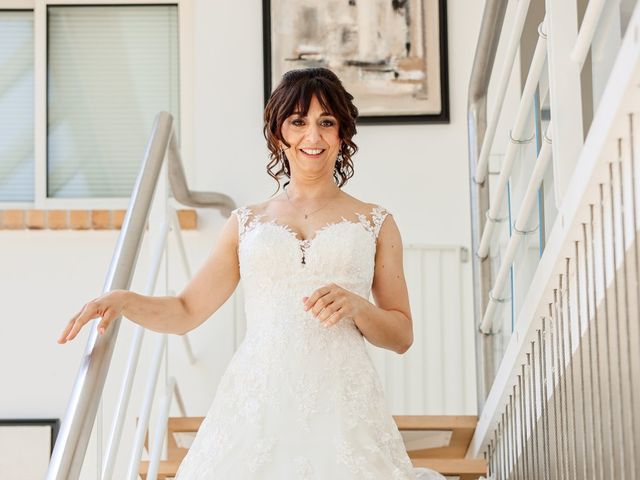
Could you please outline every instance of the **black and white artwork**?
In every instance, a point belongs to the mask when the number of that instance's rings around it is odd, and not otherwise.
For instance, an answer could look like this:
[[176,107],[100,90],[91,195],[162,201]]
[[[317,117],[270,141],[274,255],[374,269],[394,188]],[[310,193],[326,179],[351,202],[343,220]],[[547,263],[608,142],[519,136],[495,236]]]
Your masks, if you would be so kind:
[[446,17],[446,0],[263,0],[265,87],[265,102],[285,72],[292,69],[319,66],[329,68],[337,74],[347,90],[353,94],[363,123],[445,123],[449,123]]

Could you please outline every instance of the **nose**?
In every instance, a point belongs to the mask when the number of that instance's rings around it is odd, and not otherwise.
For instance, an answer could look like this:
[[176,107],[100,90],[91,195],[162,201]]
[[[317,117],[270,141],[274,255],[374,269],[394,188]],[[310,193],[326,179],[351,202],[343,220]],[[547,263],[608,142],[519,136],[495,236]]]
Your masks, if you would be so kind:
[[321,137],[319,127],[315,122],[311,122],[305,133],[306,140],[309,142],[317,142]]

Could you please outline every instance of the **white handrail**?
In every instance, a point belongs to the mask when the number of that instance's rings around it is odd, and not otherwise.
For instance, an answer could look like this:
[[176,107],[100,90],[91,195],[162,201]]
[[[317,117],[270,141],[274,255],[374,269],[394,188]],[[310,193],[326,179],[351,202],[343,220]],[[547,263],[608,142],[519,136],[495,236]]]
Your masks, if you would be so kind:
[[521,0],[518,4],[513,27],[508,42],[508,48],[497,88],[498,93],[496,103],[491,117],[488,124],[480,151],[477,167],[477,172],[475,180],[478,184],[484,182],[488,173],[489,158],[501,113],[509,81],[512,74],[516,55],[520,45],[520,38],[521,38],[530,4],[530,0]]
[[604,7],[606,2],[605,0],[590,0],[583,18],[575,45],[571,55],[571,60],[575,62],[582,68],[587,55],[590,48]]
[[151,363],[151,371],[147,381],[143,402],[140,411],[132,449],[132,453],[127,472],[126,478],[130,480],[137,480],[139,473],[139,465],[142,455],[143,448],[155,391],[160,372],[160,368],[166,347],[167,339],[167,334],[158,334]]
[[166,392],[159,410],[156,428],[152,445],[150,447],[150,454],[149,465],[146,480],[157,480],[158,471],[164,440],[166,433],[172,398],[176,387],[176,382],[174,377],[171,376],[166,387]]
[[502,207],[502,201],[511,172],[513,161],[520,145],[528,140],[521,139],[528,120],[528,115],[531,110],[534,94],[547,56],[546,37],[543,27],[544,20],[538,29],[539,36],[526,81],[518,107],[508,146],[501,168],[496,187],[491,198],[485,227],[483,230],[477,254],[481,259],[488,255],[491,238],[495,223],[499,222],[497,218]]
[[509,272],[519,245],[526,231],[529,218],[534,208],[537,195],[539,189],[552,153],[551,146],[551,131],[552,122],[549,122],[542,146],[529,182],[521,205],[519,209],[513,226],[514,232],[509,239],[506,250],[498,271],[494,285],[489,294],[489,301],[479,329],[484,333],[490,333],[493,325],[495,311],[499,303],[503,301],[497,297],[503,290],[509,276]]

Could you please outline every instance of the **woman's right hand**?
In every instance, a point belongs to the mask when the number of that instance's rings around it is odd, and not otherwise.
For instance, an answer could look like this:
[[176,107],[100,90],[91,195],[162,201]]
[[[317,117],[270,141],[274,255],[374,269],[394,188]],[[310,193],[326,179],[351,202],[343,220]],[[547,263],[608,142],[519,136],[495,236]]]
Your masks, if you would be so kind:
[[113,290],[86,303],[80,311],[73,316],[58,339],[58,343],[63,344],[75,338],[83,326],[93,319],[98,317],[102,317],[102,321],[98,324],[98,332],[103,335],[107,328],[113,320],[121,316],[125,305],[126,297],[129,292],[128,290]]

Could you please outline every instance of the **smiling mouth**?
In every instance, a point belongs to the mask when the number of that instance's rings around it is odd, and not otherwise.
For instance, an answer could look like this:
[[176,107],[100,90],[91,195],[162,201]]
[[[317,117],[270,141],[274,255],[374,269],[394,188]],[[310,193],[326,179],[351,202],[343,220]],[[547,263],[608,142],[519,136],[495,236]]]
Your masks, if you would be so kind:
[[312,157],[318,157],[326,150],[322,149],[300,149],[301,152],[307,156]]

